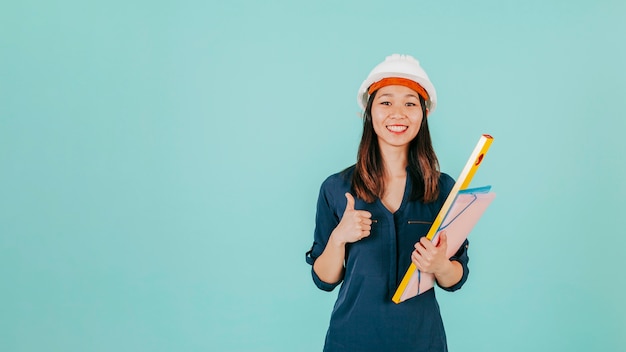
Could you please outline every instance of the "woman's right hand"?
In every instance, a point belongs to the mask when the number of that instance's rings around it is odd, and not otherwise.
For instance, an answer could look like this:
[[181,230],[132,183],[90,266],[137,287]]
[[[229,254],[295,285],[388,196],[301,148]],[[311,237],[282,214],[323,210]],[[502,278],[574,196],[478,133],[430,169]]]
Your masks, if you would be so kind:
[[331,235],[334,241],[338,242],[339,244],[343,244],[356,242],[370,235],[372,221],[370,212],[363,210],[358,210],[354,209],[355,203],[354,197],[349,193],[345,193],[347,203],[345,211],[340,222]]

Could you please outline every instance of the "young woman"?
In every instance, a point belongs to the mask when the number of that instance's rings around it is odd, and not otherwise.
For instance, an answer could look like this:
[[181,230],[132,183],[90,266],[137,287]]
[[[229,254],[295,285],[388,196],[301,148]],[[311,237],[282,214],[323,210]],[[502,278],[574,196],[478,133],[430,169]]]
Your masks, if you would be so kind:
[[392,303],[391,299],[411,261],[423,272],[434,274],[438,285],[446,291],[455,291],[463,285],[468,275],[467,241],[451,259],[446,256],[447,239],[444,233],[436,245],[424,237],[454,184],[454,179],[440,171],[429,133],[427,118],[436,108],[436,91],[417,60],[410,56],[394,54],[373,69],[359,90],[358,101],[364,112],[364,125],[356,164],[339,173],[330,176],[322,184],[318,201],[313,246],[307,254],[307,262],[312,265],[313,280],[320,289],[330,291],[342,284],[332,313],[323,351],[395,351],[447,351],[446,337],[434,288],[399,304]]

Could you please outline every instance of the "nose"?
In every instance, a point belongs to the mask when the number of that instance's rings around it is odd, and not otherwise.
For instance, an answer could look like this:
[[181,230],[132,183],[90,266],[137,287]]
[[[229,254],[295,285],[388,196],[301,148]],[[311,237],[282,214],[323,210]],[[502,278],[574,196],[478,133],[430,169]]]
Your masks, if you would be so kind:
[[392,118],[402,118],[405,116],[403,107],[394,106],[393,110],[391,111],[390,116]]

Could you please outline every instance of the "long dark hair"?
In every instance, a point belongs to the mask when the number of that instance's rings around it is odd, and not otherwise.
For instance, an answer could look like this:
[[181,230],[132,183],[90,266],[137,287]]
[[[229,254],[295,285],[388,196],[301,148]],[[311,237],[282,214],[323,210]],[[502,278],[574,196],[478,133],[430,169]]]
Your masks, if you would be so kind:
[[[384,177],[385,171],[377,136],[373,127],[371,112],[373,101],[378,91],[371,93],[363,118],[363,132],[357,155],[357,161],[352,179],[352,187],[358,197],[370,203],[374,202],[378,198],[382,198],[385,190]],[[427,112],[424,98],[419,96],[423,117],[419,131],[416,137],[410,142],[408,150],[408,176],[412,183],[410,199],[423,201],[425,203],[433,202],[437,199],[439,192],[438,182],[440,173],[438,160],[433,148],[427,121]]]

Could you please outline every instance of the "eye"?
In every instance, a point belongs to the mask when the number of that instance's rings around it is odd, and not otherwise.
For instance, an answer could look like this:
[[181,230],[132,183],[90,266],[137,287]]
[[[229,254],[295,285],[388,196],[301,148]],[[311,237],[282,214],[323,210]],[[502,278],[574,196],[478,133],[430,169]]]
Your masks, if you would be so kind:
[[387,101],[381,101],[380,104],[382,105],[391,106],[391,102]]
[[416,104],[412,102],[408,102],[404,105],[411,107],[417,106],[416,105]]

